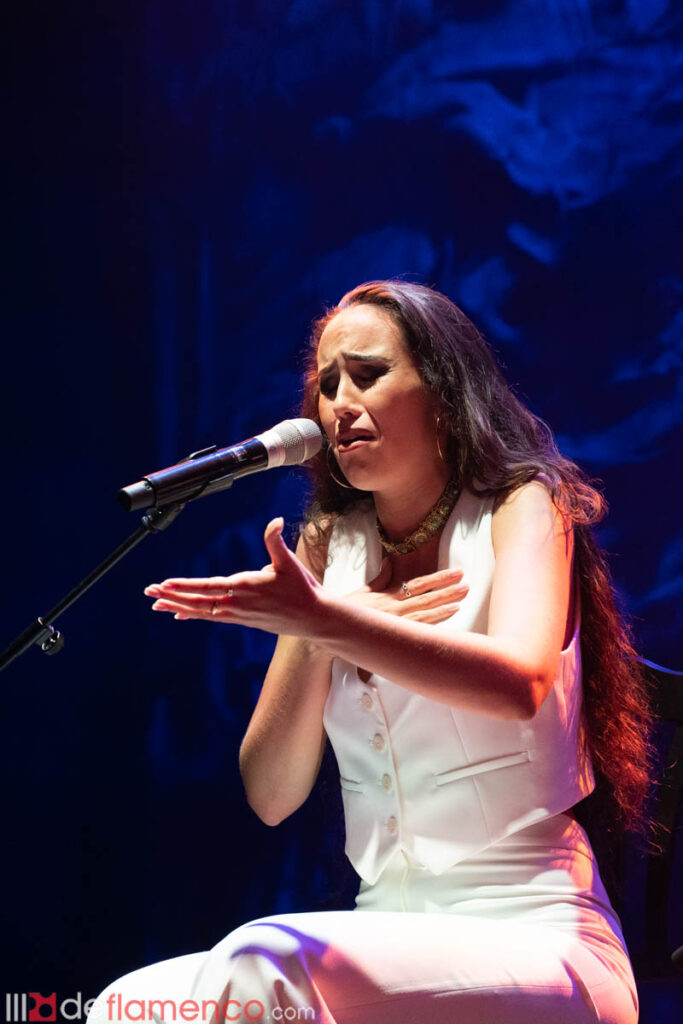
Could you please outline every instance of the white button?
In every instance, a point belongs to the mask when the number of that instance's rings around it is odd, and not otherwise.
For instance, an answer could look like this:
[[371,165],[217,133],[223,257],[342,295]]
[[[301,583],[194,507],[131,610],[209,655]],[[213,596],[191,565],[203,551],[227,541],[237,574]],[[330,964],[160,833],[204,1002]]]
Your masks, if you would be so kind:
[[388,818],[386,823],[386,827],[388,831],[391,835],[396,835],[398,828],[398,823],[396,817],[392,816]]
[[366,691],[362,694],[361,701],[364,707],[368,709],[372,707],[373,702],[372,697],[370,693]]
[[385,791],[390,791],[392,787],[392,780],[391,776],[387,773],[385,773],[382,778],[382,786]]
[[384,738],[380,733],[376,733],[372,740],[372,744],[374,748],[379,751],[383,750],[385,746],[385,742]]

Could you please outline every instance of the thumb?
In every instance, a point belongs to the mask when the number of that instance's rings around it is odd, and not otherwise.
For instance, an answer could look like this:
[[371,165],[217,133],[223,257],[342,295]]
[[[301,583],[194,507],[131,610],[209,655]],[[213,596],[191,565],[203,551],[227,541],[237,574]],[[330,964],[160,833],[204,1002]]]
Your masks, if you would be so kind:
[[388,587],[391,577],[392,571],[391,562],[388,557],[384,557],[378,574],[371,582],[369,586],[372,591],[382,592]]
[[284,518],[278,517],[269,522],[264,533],[264,542],[273,566],[276,571],[281,571],[286,570],[289,566],[293,557],[292,553],[286,544],[282,536],[282,532],[284,527]]

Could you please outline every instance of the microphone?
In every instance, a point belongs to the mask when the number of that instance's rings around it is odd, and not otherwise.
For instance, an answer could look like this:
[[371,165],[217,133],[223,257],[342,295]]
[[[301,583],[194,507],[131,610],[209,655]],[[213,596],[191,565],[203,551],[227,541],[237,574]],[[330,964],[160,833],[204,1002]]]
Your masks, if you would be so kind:
[[151,474],[119,491],[118,499],[123,508],[130,511],[186,502],[230,487],[237,477],[284,465],[296,465],[307,461],[320,451],[322,444],[322,433],[317,424],[309,419],[298,418],[283,421],[265,432],[230,447],[217,450],[215,445],[194,453],[178,464]]

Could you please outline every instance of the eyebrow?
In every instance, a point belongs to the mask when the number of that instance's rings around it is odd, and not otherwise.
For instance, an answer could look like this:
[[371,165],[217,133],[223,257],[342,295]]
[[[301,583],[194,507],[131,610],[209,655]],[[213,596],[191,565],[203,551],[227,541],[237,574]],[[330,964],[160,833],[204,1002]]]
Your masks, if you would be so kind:
[[[383,356],[379,355],[365,354],[341,351],[343,358],[349,361],[370,362],[378,362],[388,366],[390,364],[390,360]],[[326,372],[334,365],[332,360],[331,362],[322,367],[318,372],[318,377]]]

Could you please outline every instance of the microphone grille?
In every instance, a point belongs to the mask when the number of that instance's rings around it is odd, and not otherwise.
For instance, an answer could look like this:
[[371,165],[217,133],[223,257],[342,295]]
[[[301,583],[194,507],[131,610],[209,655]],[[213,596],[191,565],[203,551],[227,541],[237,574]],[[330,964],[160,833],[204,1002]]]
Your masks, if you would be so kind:
[[278,435],[284,449],[283,465],[294,465],[307,461],[319,452],[322,446],[322,434],[320,428],[313,420],[302,418],[298,418],[283,421],[273,428],[273,432]]

